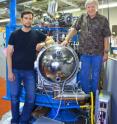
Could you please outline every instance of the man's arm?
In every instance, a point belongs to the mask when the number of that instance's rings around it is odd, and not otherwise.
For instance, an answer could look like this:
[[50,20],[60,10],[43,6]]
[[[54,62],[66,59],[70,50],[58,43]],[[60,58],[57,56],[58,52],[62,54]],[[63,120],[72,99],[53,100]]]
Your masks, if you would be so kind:
[[8,71],[8,78],[10,81],[14,81],[15,79],[15,77],[12,71],[12,57],[14,50],[13,45],[8,45],[7,50],[7,57]]
[[110,37],[105,37],[104,40],[104,53],[103,60],[106,61],[108,60],[108,56],[109,48],[109,43]]
[[54,40],[51,38],[53,37],[47,36],[45,40],[45,42],[39,43],[36,45],[36,50],[38,51],[42,50],[40,49],[54,43]]
[[62,43],[62,45],[68,45],[70,41],[71,38],[76,34],[77,34],[77,30],[75,28],[71,28],[68,34],[65,39]]

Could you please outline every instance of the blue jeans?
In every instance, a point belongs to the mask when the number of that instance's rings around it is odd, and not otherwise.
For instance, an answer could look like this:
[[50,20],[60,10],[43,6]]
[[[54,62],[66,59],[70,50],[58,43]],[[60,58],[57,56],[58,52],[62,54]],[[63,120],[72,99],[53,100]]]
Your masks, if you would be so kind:
[[[34,71],[30,71],[29,69],[29,71],[21,70],[13,69],[13,72],[15,76],[15,80],[12,82],[10,82],[10,86],[11,100],[11,106],[12,118],[11,123],[16,124],[28,124],[28,122],[30,118],[34,105],[35,97],[35,87],[36,83],[35,82],[35,78]],[[21,84],[22,82],[25,90],[25,102],[23,108],[21,115],[19,111],[19,106],[20,100],[19,100],[21,93],[22,86]]]
[[100,73],[102,65],[103,60],[103,56],[99,55],[81,55],[80,59],[81,63],[81,70],[79,75],[81,86],[84,92],[87,93],[91,92],[91,91],[95,93],[96,93],[96,91],[98,88],[98,84],[100,77]]

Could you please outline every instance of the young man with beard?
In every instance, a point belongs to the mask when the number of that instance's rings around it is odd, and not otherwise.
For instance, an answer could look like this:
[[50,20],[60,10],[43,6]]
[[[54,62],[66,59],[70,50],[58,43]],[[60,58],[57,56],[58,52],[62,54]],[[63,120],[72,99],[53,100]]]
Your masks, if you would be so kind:
[[[40,51],[39,50],[46,45],[52,43],[50,39],[50,37],[48,37],[40,31],[34,30],[31,27],[33,20],[33,13],[30,11],[25,11],[21,13],[21,16],[22,28],[18,29],[12,33],[9,39],[9,41],[7,50],[7,54],[8,72],[8,77],[10,84],[11,105],[11,109],[12,115],[11,124],[29,124],[29,122],[32,110],[33,110],[35,99],[35,86],[36,84],[34,70],[34,62],[36,58],[36,50]],[[25,89],[25,102],[23,108],[21,115],[19,111],[19,106],[20,100],[19,100],[21,89],[21,84],[22,82]],[[46,42],[41,42],[44,41]]]

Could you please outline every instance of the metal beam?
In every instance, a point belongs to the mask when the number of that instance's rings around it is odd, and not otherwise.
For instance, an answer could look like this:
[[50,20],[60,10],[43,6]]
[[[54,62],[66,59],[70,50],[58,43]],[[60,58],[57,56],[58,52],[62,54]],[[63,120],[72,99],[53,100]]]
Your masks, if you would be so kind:
[[77,9],[78,6],[67,0],[59,0],[62,2],[73,7],[76,7]]
[[11,0],[10,5],[10,25],[12,26],[16,25],[16,0]]

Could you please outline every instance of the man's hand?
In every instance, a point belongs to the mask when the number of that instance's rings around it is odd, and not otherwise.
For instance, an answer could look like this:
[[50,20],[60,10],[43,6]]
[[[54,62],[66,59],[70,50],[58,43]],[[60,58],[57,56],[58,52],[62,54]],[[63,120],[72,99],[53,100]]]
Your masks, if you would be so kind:
[[67,46],[70,42],[71,38],[76,34],[77,34],[77,30],[75,28],[71,28],[70,27],[69,32],[65,39],[61,44],[62,45],[63,45]]
[[9,72],[8,74],[8,78],[10,81],[14,81],[15,79],[15,74],[14,76],[13,72]]
[[104,62],[108,60],[108,56],[109,48],[109,41],[110,37],[105,37],[104,40],[104,53],[103,60]]
[[60,44],[66,46],[70,43],[69,42],[65,40]]
[[47,47],[48,46],[55,43],[53,39],[51,38],[53,37],[47,36],[46,40],[44,41],[46,42],[38,43],[36,46],[36,51],[40,51],[43,47]]
[[45,43],[46,41],[46,46],[54,44],[55,42],[51,36],[47,36],[46,40]]
[[103,60],[105,63],[108,59],[108,53],[104,53]]
[[45,43],[46,42],[41,42],[43,43],[38,43],[36,46],[36,51],[40,51],[42,48],[46,46]]

